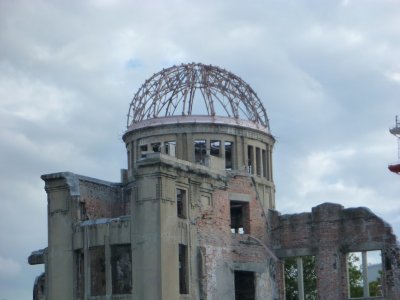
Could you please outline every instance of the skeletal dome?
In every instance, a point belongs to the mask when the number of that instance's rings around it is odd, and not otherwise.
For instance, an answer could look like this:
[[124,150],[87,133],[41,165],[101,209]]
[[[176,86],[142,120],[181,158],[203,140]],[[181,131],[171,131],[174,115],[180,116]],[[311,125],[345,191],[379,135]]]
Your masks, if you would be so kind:
[[128,114],[127,125],[128,128],[133,125],[144,120],[149,119],[172,116],[188,116],[195,115],[222,116],[231,118],[247,120],[264,127],[269,132],[269,125],[266,111],[262,103],[252,88],[238,76],[219,67],[197,63],[174,66],[163,70],[155,74],[142,85],[135,95],[130,105]]

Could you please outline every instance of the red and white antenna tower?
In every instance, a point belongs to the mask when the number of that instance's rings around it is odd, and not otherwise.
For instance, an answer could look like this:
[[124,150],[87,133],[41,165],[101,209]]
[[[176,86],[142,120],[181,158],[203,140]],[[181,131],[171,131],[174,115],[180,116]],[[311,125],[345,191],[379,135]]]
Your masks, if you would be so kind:
[[389,165],[388,167],[390,171],[395,173],[400,174],[400,122],[398,118],[398,116],[396,116],[395,121],[395,127],[389,129],[390,133],[394,135],[397,139],[398,145],[398,161]]

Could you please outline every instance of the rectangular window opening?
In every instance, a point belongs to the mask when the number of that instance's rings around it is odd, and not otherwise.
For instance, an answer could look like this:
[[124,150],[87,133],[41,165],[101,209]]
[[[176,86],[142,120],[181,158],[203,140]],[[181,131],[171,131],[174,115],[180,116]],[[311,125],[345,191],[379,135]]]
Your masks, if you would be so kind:
[[187,217],[186,213],[187,209],[186,190],[178,188],[176,190],[177,209],[177,216],[180,218],[185,218]]
[[90,276],[91,292],[91,296],[100,296],[106,294],[106,285],[105,254],[105,250],[104,246],[89,247]]
[[347,272],[349,288],[349,297],[352,298],[379,297],[383,296],[382,287],[382,259],[380,249],[375,251],[365,251],[348,253],[347,258]]
[[80,220],[87,220],[88,218],[86,210],[86,203],[84,201],[80,201],[79,204],[79,214]]
[[235,201],[230,201],[230,208],[231,232],[234,233],[244,234],[245,233],[249,233],[248,226],[249,228],[249,206],[247,202]]
[[284,270],[285,290],[286,300],[294,300],[301,299],[313,300],[317,299],[317,281],[315,269],[315,256],[306,256],[302,257],[294,257],[286,258],[284,262]]
[[158,143],[153,143],[151,144],[151,148],[153,152],[161,152],[161,143],[157,142]]
[[148,145],[141,145],[140,148],[140,158],[145,158],[148,150]]
[[233,161],[232,157],[233,147],[233,142],[226,142],[224,143],[225,149],[225,169],[228,170],[232,170],[233,168]]
[[206,152],[206,140],[195,140],[194,143],[194,147],[195,163],[204,164],[205,164]]
[[210,155],[216,156],[220,156],[220,153],[221,141],[217,140],[211,140],[210,143]]
[[248,145],[247,150],[248,148],[248,173],[250,174],[254,174],[254,155],[253,146]]
[[76,277],[75,284],[75,291],[76,299],[81,300],[85,299],[84,298],[84,255],[82,250],[79,250],[75,251],[75,275],[76,273],[75,279]]
[[235,298],[235,300],[255,300],[256,291],[255,290],[255,273],[253,272],[245,271],[241,271],[235,270],[234,273]]
[[188,263],[187,250],[187,246],[182,244],[179,244],[179,290],[180,294],[188,294]]
[[112,283],[112,294],[131,294],[132,290],[132,263],[131,248],[130,244],[125,244],[123,245],[115,245],[111,246],[111,261]]

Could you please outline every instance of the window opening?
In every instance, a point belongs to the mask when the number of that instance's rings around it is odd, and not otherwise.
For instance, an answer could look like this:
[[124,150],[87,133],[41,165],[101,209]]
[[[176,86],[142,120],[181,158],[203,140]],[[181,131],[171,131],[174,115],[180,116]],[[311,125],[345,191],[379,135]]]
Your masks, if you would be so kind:
[[84,255],[82,250],[79,250],[75,251],[75,264],[76,270],[75,272],[76,276],[75,287],[76,295],[76,299],[81,300],[85,299],[84,298]]
[[153,143],[152,142],[151,147],[154,153],[155,152],[161,152],[161,143]]
[[303,257],[294,257],[286,258],[284,262],[284,268],[285,290],[286,300],[302,300],[304,299],[309,300],[313,300],[317,299],[317,283],[315,269],[315,256],[305,256]]
[[349,285],[349,294],[350,298],[378,297],[383,296],[382,287],[382,265],[381,250],[373,251],[352,252],[347,255],[348,281]]
[[131,248],[129,244],[122,245],[115,245],[111,246],[111,261],[112,283],[112,294],[131,294],[132,290],[132,267]]
[[254,272],[245,271],[241,271],[235,270],[234,273],[235,296],[235,300],[255,300],[255,276]]
[[194,146],[195,162],[198,163],[203,164],[205,163],[206,151],[206,140],[195,140],[194,142]]
[[91,292],[91,296],[100,296],[106,294],[106,281],[105,258],[105,250],[104,246],[97,246],[89,248],[89,252],[90,272]]
[[171,156],[176,157],[176,142],[174,141],[167,141],[169,142],[165,142],[165,153]]
[[147,145],[144,145],[140,146],[140,155],[141,153],[140,157],[142,158],[145,158],[146,156],[146,154],[148,150],[148,146]]
[[263,169],[262,167],[263,171],[263,177],[267,178],[267,161],[266,150],[262,150],[262,157]]
[[232,170],[233,166],[232,156],[233,146],[233,142],[226,142],[224,143],[225,149],[225,169],[228,170]]
[[210,155],[216,156],[220,156],[220,151],[221,141],[217,140],[211,140],[210,143]]
[[179,290],[180,294],[188,294],[188,270],[187,265],[188,267],[187,258],[187,246],[182,244],[179,244]]
[[88,218],[86,210],[86,203],[84,201],[80,201],[79,204],[79,212],[80,220],[87,220]]
[[186,202],[187,204],[186,197],[186,190],[181,189],[177,188],[176,191],[177,209],[177,216],[180,218],[186,218]]
[[254,157],[253,146],[248,145],[248,173],[253,174],[254,174]]
[[244,228],[248,228],[248,217],[249,211],[248,204],[247,202],[235,201],[231,201],[230,204],[230,212],[231,228],[231,232],[233,233],[237,233],[241,234],[248,233],[248,232],[249,231]]
[[256,174],[259,176],[261,176],[261,155],[260,148],[256,147]]

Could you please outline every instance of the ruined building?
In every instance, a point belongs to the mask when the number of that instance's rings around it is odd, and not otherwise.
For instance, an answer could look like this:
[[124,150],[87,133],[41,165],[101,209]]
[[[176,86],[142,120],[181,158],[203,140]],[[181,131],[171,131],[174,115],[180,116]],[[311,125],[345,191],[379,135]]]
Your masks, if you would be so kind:
[[[129,109],[127,129],[123,137],[127,152],[127,169],[121,170],[121,182],[114,183],[66,172],[43,175],[48,203],[48,248],[33,252],[29,258],[29,264],[44,264],[45,272],[37,278],[34,287],[34,299],[60,300],[83,299],[193,300],[270,299],[315,299],[332,300],[374,296],[378,299],[400,299],[400,259],[396,239],[389,225],[365,208],[345,209],[340,205],[325,203],[313,208],[312,212],[293,215],[280,215],[275,209],[275,188],[273,180],[272,153],[275,140],[270,131],[265,107],[250,86],[237,76],[220,68],[201,64],[186,64],[165,69],[149,78],[135,95]],[[366,260],[370,251],[379,252],[381,273],[376,282],[373,294],[369,289]],[[353,282],[349,275],[349,258],[360,252],[357,284],[361,289],[362,297],[350,294]],[[296,261],[288,268],[289,260]]]

